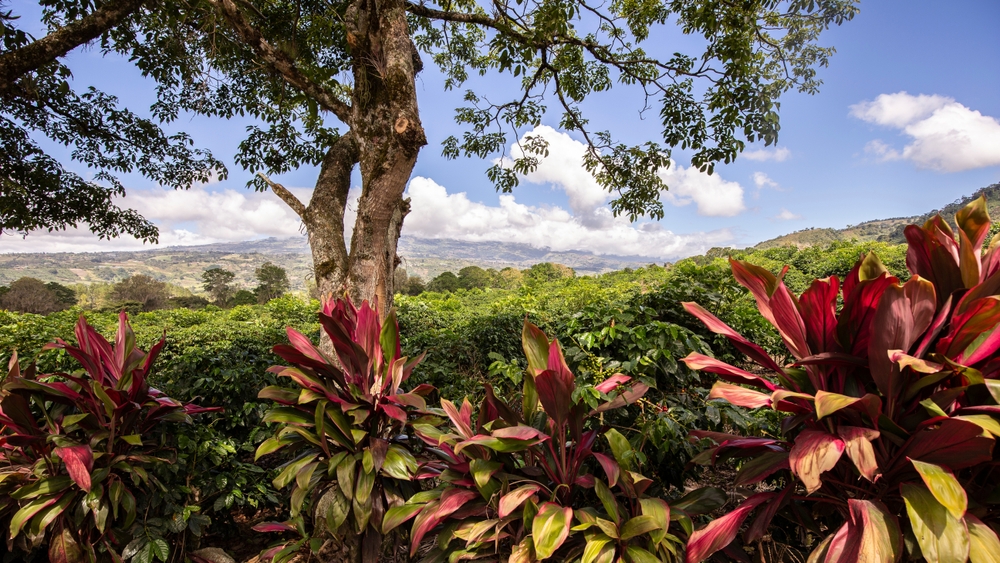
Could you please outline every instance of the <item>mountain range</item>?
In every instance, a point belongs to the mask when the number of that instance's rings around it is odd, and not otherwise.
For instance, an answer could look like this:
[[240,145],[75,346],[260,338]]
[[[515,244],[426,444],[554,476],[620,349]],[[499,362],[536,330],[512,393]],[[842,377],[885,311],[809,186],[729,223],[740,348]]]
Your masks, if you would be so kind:
[[[24,276],[65,284],[113,282],[135,274],[143,274],[198,292],[201,288],[203,271],[211,267],[222,267],[234,272],[239,283],[248,288],[255,285],[254,270],[267,260],[286,269],[293,290],[302,290],[311,276],[311,259],[307,239],[303,237],[271,238],[260,240],[145,250],[78,253],[42,253],[0,254],[0,284],[7,284]],[[652,261],[645,257],[600,255],[582,251],[554,251],[536,248],[526,244],[493,242],[470,242],[446,239],[428,239],[403,236],[400,240],[398,250],[408,274],[421,276],[426,282],[444,271],[455,272],[468,265],[500,269],[507,267],[523,269],[542,262],[555,262],[569,266],[584,275],[647,265]]]
[[955,229],[954,217],[957,211],[975,199],[982,196],[986,197],[990,216],[994,218],[1000,217],[1000,182],[983,188],[968,196],[955,201],[939,209],[930,211],[921,215],[868,221],[857,225],[851,225],[842,229],[820,228],[806,229],[764,241],[754,247],[760,249],[792,245],[802,248],[818,244],[823,244],[843,240],[876,241],[902,244],[906,242],[903,231],[908,224],[922,224],[939,213]]
[[[272,238],[259,240],[134,251],[75,253],[0,254],[0,284],[6,284],[25,276],[67,284],[105,282],[113,282],[135,274],[144,274],[200,293],[202,272],[211,267],[222,267],[233,271],[241,285],[248,288],[255,285],[254,270],[268,260],[286,269],[293,290],[303,290],[311,276],[311,258],[306,237]],[[556,262],[572,267],[582,276],[650,264],[651,260],[645,257],[601,255],[583,251],[554,251],[525,244],[497,242],[471,242],[446,239],[431,239],[404,236],[399,241],[399,253],[408,274],[421,276],[426,282],[444,271],[455,272],[468,265],[499,269],[510,267],[522,269],[541,262]],[[981,195],[986,195],[991,216],[1000,218],[1000,183],[982,188],[969,196],[922,215],[869,221],[839,229],[823,228],[805,229],[759,243],[755,247],[761,249],[787,245],[802,247],[842,240],[874,240],[896,243],[904,243],[903,230],[907,224],[924,222],[939,213],[950,222],[961,207]]]

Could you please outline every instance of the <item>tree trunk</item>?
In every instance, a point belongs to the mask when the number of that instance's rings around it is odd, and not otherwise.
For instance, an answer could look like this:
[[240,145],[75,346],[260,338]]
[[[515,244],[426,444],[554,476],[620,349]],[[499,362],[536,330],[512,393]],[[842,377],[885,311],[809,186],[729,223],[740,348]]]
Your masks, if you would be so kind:
[[347,282],[353,299],[377,301],[384,314],[392,304],[394,271],[399,262],[396,251],[403,220],[410,207],[402,195],[414,167],[419,149],[427,143],[417,109],[415,77],[419,69],[419,59],[409,34],[404,3],[399,0],[359,0],[349,7],[345,15],[348,42],[354,62],[354,80],[352,130],[358,139],[362,192],[358,205],[358,213],[351,241]]
[[[400,0],[357,0],[345,13],[347,37],[351,50],[355,83],[352,95],[351,130],[335,142],[325,156],[309,206],[304,205],[284,187],[264,177],[274,192],[300,216],[308,232],[318,292],[323,296],[349,294],[356,303],[366,300],[377,304],[383,316],[393,304],[394,272],[400,260],[397,254],[397,242],[410,204],[403,194],[421,147],[427,143],[417,109],[415,78],[421,67],[420,60],[409,34],[404,3]],[[344,219],[352,172],[356,164],[360,166],[362,186],[349,252],[344,237]]]

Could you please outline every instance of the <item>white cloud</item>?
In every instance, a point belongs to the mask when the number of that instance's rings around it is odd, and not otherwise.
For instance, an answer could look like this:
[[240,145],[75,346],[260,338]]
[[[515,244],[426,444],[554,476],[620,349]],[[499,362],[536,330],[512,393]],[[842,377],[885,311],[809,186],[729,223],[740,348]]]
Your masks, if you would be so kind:
[[[597,183],[581,164],[586,148],[584,144],[550,127],[539,126],[525,136],[542,136],[548,142],[548,156],[542,159],[536,170],[522,179],[529,183],[547,185],[566,194],[569,210],[556,206],[530,206],[517,202],[514,195],[501,195],[497,206],[471,201],[465,192],[451,193],[430,178],[418,177],[411,179],[406,195],[411,198],[411,210],[404,223],[403,233],[412,236],[478,241],[497,241],[523,243],[558,251],[584,250],[602,254],[636,255],[659,259],[670,259],[700,253],[713,246],[733,241],[733,235],[727,230],[690,234],[676,234],[651,221],[631,223],[624,217],[614,217],[607,204],[612,195]],[[671,189],[664,194],[664,200],[675,205],[696,204],[701,215],[731,216],[744,210],[741,185],[723,180],[717,175],[709,176],[694,169],[674,165],[659,174]],[[507,152],[515,158],[524,154],[516,143]]]
[[789,220],[802,219],[801,215],[796,214],[784,208],[782,208],[780,213],[773,217],[774,219],[779,220]]
[[898,129],[913,140],[900,151],[877,139],[866,144],[866,151],[883,161],[904,159],[912,161],[917,167],[947,172],[955,172],[991,166],[1000,165],[1000,121],[963,105],[951,98],[937,95],[910,95],[905,92],[883,94],[871,101],[865,101],[851,106],[851,115],[867,122]]
[[698,215],[730,217],[737,215],[746,210],[743,198],[744,189],[739,183],[723,180],[718,174],[708,175],[693,167],[685,168],[672,162],[669,168],[659,172],[660,177],[669,186],[669,191],[664,194],[662,199],[678,207],[694,202],[697,206]]
[[[248,190],[208,190],[203,187],[195,187],[189,190],[157,189],[131,192],[117,203],[121,206],[133,208],[160,228],[159,246],[182,246],[246,240],[258,238],[291,236],[300,234],[300,221],[291,209],[270,192],[261,193]],[[8,235],[0,235],[0,252],[79,252],[147,249],[152,247],[127,236],[110,240],[100,240],[83,227],[63,231],[31,233],[27,238]],[[294,189],[301,200],[308,201],[309,190]]]
[[[542,135],[549,141],[549,154],[535,171],[522,179],[527,183],[546,185],[567,195],[567,206],[519,204],[514,195],[501,195],[496,205],[474,202],[463,192],[453,194],[430,178],[413,177],[406,194],[411,198],[411,210],[403,224],[404,235],[476,241],[518,242],[560,251],[581,250],[603,254],[636,255],[665,260],[700,253],[711,247],[731,243],[735,238],[727,229],[679,235],[652,221],[630,223],[625,217],[614,217],[607,204],[611,197],[582,166],[585,145],[549,127],[539,127],[529,134]],[[300,221],[290,209],[271,192],[258,193],[243,189],[214,188],[197,187],[187,191],[159,190],[133,191],[120,204],[134,208],[161,227],[160,246],[205,244],[268,237],[286,237],[300,234]],[[731,216],[744,211],[743,188],[739,184],[674,164],[659,174],[670,187],[663,200],[674,205],[696,205],[699,215]],[[5,236],[0,237],[0,252],[74,252],[142,249],[151,247],[129,239],[101,241],[87,231],[79,229],[54,233],[33,233],[26,241]],[[345,221],[348,232],[353,226],[360,189],[353,189],[350,196]],[[292,189],[302,202],[308,201],[310,189]],[[507,154],[517,155],[516,144]]]
[[587,217],[599,216],[602,224],[596,228],[582,217],[560,207],[529,206],[517,202],[513,195],[501,195],[497,207],[470,200],[465,192],[451,193],[430,178],[416,177],[411,180],[407,192],[411,200],[411,210],[404,223],[403,231],[405,235],[429,238],[446,238],[470,241],[494,241],[522,243],[557,251],[585,250],[601,254],[636,255],[659,259],[671,259],[703,252],[711,247],[730,242],[734,236],[727,230],[681,235],[671,232],[652,222],[631,223],[623,217],[614,218],[606,207],[594,208]]
[[780,186],[775,182],[766,174],[762,172],[756,172],[751,176],[758,190],[766,187],[777,188]]
[[740,154],[740,158],[745,158],[754,161],[769,161],[784,162],[790,155],[790,149],[783,147],[770,149],[757,149],[747,150]]

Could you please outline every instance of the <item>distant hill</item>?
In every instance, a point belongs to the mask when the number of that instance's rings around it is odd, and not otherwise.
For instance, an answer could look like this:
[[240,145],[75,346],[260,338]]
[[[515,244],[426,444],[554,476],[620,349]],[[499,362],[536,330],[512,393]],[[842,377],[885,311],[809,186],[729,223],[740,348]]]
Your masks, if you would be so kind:
[[[262,240],[133,251],[68,253],[0,254],[0,284],[6,284],[25,276],[67,284],[117,281],[134,274],[144,274],[197,292],[201,290],[201,272],[217,265],[236,273],[236,281],[246,287],[255,286],[254,270],[268,260],[287,269],[293,290],[305,289],[305,280],[310,279],[312,264],[306,237],[292,237],[283,239],[271,238]],[[526,244],[491,242],[471,242],[443,239],[427,239],[403,236],[399,244],[399,254],[408,273],[419,275],[427,281],[444,271],[456,272],[467,265],[501,269],[509,266],[523,269],[540,262],[556,262],[572,267],[580,274],[592,274],[649,264],[652,259],[634,256],[608,256],[579,251],[560,252],[532,247]]]
[[982,188],[971,195],[960,199],[936,210],[930,211],[922,215],[869,221],[842,229],[818,228],[802,230],[761,242],[754,247],[760,249],[792,245],[802,248],[818,244],[824,244],[840,240],[853,240],[866,241],[871,240],[894,243],[905,243],[904,228],[910,224],[922,224],[939,213],[955,229],[954,218],[957,211],[973,200],[985,195],[987,200],[991,217],[1000,219],[1000,183]]

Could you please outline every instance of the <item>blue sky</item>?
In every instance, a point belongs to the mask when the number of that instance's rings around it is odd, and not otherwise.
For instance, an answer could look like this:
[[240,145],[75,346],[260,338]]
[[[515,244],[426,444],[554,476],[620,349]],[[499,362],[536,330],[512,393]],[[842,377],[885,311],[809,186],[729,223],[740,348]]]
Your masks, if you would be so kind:
[[[580,139],[555,130],[554,114],[538,132],[550,138],[552,158],[508,196],[497,194],[484,174],[491,162],[465,159],[450,162],[440,157],[440,141],[462,130],[452,121],[453,109],[461,104],[462,92],[443,92],[441,79],[429,63],[419,78],[418,95],[429,144],[421,154],[408,191],[414,207],[404,226],[404,234],[427,237],[524,242],[560,250],[576,249],[618,254],[639,254],[663,260],[699,253],[711,246],[741,246],[807,227],[841,227],[871,219],[918,214],[940,206],[1000,180],[1000,24],[1000,1],[962,0],[951,2],[881,0],[863,2],[857,18],[827,32],[820,42],[838,48],[828,68],[819,71],[825,83],[814,97],[791,92],[782,98],[780,135],[777,148],[752,147],[732,165],[719,166],[711,178],[689,169],[688,153],[675,151],[676,164],[663,175],[671,189],[664,197],[665,219],[634,224],[610,217],[607,198],[579,167]],[[236,144],[241,140],[246,123],[193,118],[175,124],[229,163],[230,179],[186,192],[166,191],[141,178],[128,178],[129,194],[122,203],[139,209],[162,228],[162,245],[201,243],[299,234],[301,228],[290,211],[271,194],[257,194],[243,187],[251,173],[231,163]],[[126,60],[104,58],[92,49],[72,53],[69,62],[78,85],[96,85],[139,110],[153,102],[152,88]],[[590,101],[586,106],[596,128],[608,127],[624,139],[636,142],[657,137],[656,111],[643,121],[637,113],[640,101],[633,90],[616,89]],[[129,240],[101,241],[81,230],[0,238],[0,252],[149,248]],[[315,178],[315,169],[302,169],[278,179],[305,198]],[[693,45],[672,30],[662,34],[655,47],[670,52]],[[490,78],[470,84],[479,91],[509,91],[510,82]],[[37,15],[37,4],[15,1],[11,7],[27,19]],[[52,154],[66,154],[55,146]]]

